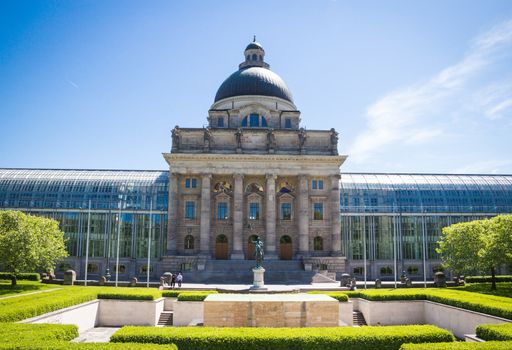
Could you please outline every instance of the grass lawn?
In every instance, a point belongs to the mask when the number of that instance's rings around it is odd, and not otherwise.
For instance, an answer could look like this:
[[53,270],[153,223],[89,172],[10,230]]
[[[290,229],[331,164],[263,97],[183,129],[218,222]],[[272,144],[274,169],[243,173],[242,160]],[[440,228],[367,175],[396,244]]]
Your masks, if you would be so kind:
[[473,292],[490,295],[512,298],[512,282],[501,282],[497,284],[497,290],[492,292],[491,287],[491,283],[472,283],[462,287],[457,287],[453,289],[455,289],[464,291]]
[[54,289],[62,286],[56,285],[50,285],[32,281],[18,281],[16,286],[12,287],[10,281],[4,280],[0,280],[0,299],[7,296],[18,295],[40,291],[45,290]]

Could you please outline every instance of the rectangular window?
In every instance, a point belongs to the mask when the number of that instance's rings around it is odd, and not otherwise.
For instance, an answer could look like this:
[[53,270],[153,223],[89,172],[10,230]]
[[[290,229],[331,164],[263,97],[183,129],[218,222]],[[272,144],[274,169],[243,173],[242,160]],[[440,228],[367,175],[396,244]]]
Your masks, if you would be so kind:
[[228,206],[226,202],[219,202],[218,205],[218,212],[217,210],[218,215],[218,217],[217,215],[218,220],[228,220]]
[[284,220],[291,220],[291,204],[289,203],[282,203],[281,206],[281,219]]
[[314,203],[314,220],[323,220],[323,203]]
[[197,179],[195,178],[186,178],[185,181],[185,187],[188,188],[196,188],[197,186]]
[[259,127],[259,115],[257,114],[251,114],[250,117],[250,127]]
[[323,185],[323,180],[312,180],[312,189],[314,189],[323,190],[324,186]]
[[217,121],[217,126],[220,127],[224,127],[224,119],[223,117],[219,117]]
[[285,128],[290,128],[292,127],[291,123],[291,119],[290,118],[286,118],[285,121]]
[[195,219],[195,202],[191,201],[186,201],[185,212],[185,218],[188,219]]
[[259,220],[260,216],[259,209],[259,203],[250,203],[249,218],[251,220]]

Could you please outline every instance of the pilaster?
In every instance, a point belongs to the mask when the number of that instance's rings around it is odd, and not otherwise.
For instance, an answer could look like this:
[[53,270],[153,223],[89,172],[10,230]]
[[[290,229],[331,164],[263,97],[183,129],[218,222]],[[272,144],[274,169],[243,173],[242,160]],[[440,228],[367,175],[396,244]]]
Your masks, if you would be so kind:
[[168,215],[167,238],[167,255],[177,255],[177,227],[178,209],[179,205],[178,198],[179,195],[178,190],[178,184],[179,178],[176,173],[170,172],[169,176],[168,199]]
[[231,259],[244,259],[243,244],[242,245],[243,227],[243,174],[234,174],[234,199],[233,222],[233,250],[231,255]]
[[200,254],[204,256],[211,256],[210,247],[210,218],[211,196],[211,174],[202,174],[201,193],[201,205],[200,228]]
[[331,222],[332,231],[331,234],[332,247],[331,248],[333,256],[341,256],[342,252],[341,247],[341,229],[340,206],[340,192],[339,183],[341,176],[339,174],[331,176],[331,192],[330,196]]
[[309,255],[309,221],[310,213],[309,202],[308,179],[307,175],[299,175],[299,191],[298,195],[299,207],[298,219],[299,239],[299,255],[304,257]]
[[266,209],[266,242],[265,257],[268,259],[277,259],[276,242],[276,192],[275,183],[277,176],[274,174],[266,174],[266,201],[265,205]]

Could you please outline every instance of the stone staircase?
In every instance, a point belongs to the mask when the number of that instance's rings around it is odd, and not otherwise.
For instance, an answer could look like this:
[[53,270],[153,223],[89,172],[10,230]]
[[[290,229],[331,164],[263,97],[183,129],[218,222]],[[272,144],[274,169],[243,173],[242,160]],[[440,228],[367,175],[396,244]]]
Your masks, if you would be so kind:
[[172,326],[173,324],[173,312],[171,311],[163,311],[160,315],[159,320],[157,324],[157,326],[163,327],[166,326]]
[[353,311],[353,326],[366,326],[367,324],[363,315],[360,311]]
[[[255,261],[251,260],[210,260],[206,262],[204,270],[200,271],[188,271],[184,272],[184,278],[185,282],[231,284],[252,284],[253,280],[253,274],[252,269],[255,265]],[[301,260],[267,260],[262,264],[265,269],[265,283],[272,284],[310,284],[317,272],[313,271],[305,271]]]

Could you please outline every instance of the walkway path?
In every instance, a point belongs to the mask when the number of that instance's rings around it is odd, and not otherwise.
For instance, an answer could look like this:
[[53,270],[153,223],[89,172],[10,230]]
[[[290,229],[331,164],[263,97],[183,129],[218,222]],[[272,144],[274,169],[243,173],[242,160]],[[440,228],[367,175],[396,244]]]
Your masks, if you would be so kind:
[[72,342],[82,343],[87,342],[98,342],[102,343],[109,342],[111,337],[116,331],[120,329],[120,327],[96,327],[80,333],[79,337],[75,338]]
[[63,288],[51,288],[53,289],[49,289],[38,291],[26,293],[22,293],[14,295],[12,295],[4,297],[0,297],[0,300],[6,299],[19,297],[36,294],[47,292],[50,292],[62,289]]

